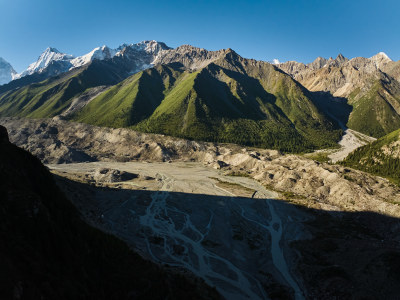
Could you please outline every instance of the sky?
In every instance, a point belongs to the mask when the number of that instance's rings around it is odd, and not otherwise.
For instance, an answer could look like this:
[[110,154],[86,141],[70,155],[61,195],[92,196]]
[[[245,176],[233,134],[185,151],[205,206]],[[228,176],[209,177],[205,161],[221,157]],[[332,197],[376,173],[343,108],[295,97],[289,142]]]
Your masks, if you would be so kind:
[[145,0],[55,0],[0,0],[0,56],[10,62],[16,71],[21,72],[49,46],[57,48],[61,52],[76,55],[83,55],[98,46],[105,45],[115,48],[124,43],[135,43],[144,40],[156,40],[164,42],[171,47],[187,44],[211,50],[231,48],[244,57],[267,61],[271,61],[276,58],[282,61],[294,60],[309,63],[319,56],[335,57],[340,53],[349,58],[360,56],[369,57],[381,51],[385,52],[394,60],[400,60],[400,0],[310,0],[306,1],[296,0],[229,0],[171,0],[167,1]]

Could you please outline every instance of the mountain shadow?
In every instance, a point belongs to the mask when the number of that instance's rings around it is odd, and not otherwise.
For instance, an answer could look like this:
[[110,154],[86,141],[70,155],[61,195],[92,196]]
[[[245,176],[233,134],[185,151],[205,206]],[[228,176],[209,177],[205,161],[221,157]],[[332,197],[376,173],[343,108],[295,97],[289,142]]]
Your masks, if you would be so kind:
[[225,298],[278,299],[383,299],[397,299],[400,288],[400,219],[368,212],[347,212],[310,209],[279,200],[265,199],[258,192],[253,199],[250,192],[248,197],[221,196],[162,191],[130,190],[120,188],[96,187],[57,176],[58,184],[80,210],[84,218],[100,228],[121,238],[148,258],[158,263],[185,269],[201,277],[210,285],[215,286]]
[[346,130],[350,115],[354,107],[348,104],[348,99],[344,97],[337,97],[333,96],[330,92],[319,91],[317,92],[311,92],[313,101],[316,106],[330,118],[333,122],[337,123],[342,130]]

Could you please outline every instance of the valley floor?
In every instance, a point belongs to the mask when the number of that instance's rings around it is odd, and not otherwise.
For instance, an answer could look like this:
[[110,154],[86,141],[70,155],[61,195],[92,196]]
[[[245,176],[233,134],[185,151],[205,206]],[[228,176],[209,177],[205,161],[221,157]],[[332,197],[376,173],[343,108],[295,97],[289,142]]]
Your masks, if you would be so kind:
[[344,160],[351,152],[360,147],[376,140],[375,138],[368,136],[354,130],[350,129],[346,129],[339,143],[340,147],[339,151],[334,151],[328,155],[331,161],[334,163]]
[[400,265],[396,262],[400,254],[399,235],[400,223],[398,219],[370,213],[355,213],[310,209],[277,199],[280,195],[248,177],[227,175],[225,170],[212,168],[193,162],[93,162],[89,163],[53,164],[48,166],[56,177],[60,187],[80,211],[87,222],[122,239],[143,256],[155,262],[187,274],[202,277],[210,286],[214,286],[227,299],[320,299],[323,295],[325,299],[341,299],[354,297],[375,299],[384,294],[386,299],[395,299],[398,291],[395,287],[399,277]]
[[[228,299],[268,299],[267,278],[271,278],[280,289],[282,295],[291,295],[298,299],[304,299],[303,294],[289,267],[286,258],[293,259],[294,254],[287,245],[289,240],[303,238],[308,235],[301,231],[301,223],[309,218],[305,213],[293,212],[294,208],[272,199],[277,198],[277,193],[270,191],[252,179],[245,177],[224,176],[221,171],[205,167],[198,163],[139,163],[93,162],[95,163],[47,165],[55,174],[80,182],[90,182],[102,188],[102,193],[94,192],[86,186],[88,194],[82,193],[82,188],[76,189],[61,180],[61,186],[65,188],[68,195],[75,194],[73,201],[82,211],[86,212],[88,220],[97,226],[122,238],[146,257],[156,262],[188,270],[202,278]],[[97,181],[99,174],[114,173],[116,169],[133,175],[131,180],[112,182]]]

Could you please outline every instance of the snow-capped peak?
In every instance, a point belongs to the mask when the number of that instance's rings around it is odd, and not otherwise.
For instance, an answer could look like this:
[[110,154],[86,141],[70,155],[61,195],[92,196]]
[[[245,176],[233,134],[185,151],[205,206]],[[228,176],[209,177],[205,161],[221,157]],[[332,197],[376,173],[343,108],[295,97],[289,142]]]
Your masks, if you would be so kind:
[[16,78],[19,78],[27,75],[31,75],[31,74],[40,72],[48,66],[51,62],[56,61],[68,61],[74,58],[72,55],[66,54],[59,52],[56,48],[48,47],[39,57],[36,62],[30,64],[26,71],[22,73],[17,75]]
[[379,68],[383,65],[388,64],[386,63],[392,62],[392,61],[387,54],[383,52],[379,52],[379,53],[371,57],[370,58],[371,61],[375,63],[375,65]]
[[50,47],[46,48],[46,50],[42,53],[51,53],[52,52],[57,53],[61,53],[61,52],[57,50],[58,49],[51,47]]
[[380,52],[375,55],[376,56],[371,57],[371,59],[377,57],[385,59],[387,59],[391,60],[388,55],[384,52]]
[[118,56],[122,55],[128,50],[130,50],[144,52],[151,54],[156,54],[161,51],[164,50],[168,50],[172,49],[165,44],[166,43],[156,41],[154,40],[147,40],[149,41],[144,41],[137,43],[128,44],[124,44],[117,48],[116,50],[118,51],[116,55]]
[[[14,79],[35,73],[42,73],[46,68],[50,77],[67,71],[87,64],[94,60],[104,60],[113,58],[115,56],[126,56],[130,59],[137,60],[143,60],[140,68],[145,68],[150,67],[159,54],[165,50],[172,49],[163,43],[152,40],[150,41],[144,41],[134,44],[124,44],[116,49],[112,49],[104,45],[100,47],[95,48],[87,54],[77,57],[59,52],[56,48],[48,47],[40,56],[37,61],[31,64],[25,71],[20,74],[17,74]],[[51,71],[48,67],[52,62],[56,62],[56,64],[52,64]]]
[[113,58],[117,52],[117,50],[113,49],[111,49],[105,45],[103,45],[103,46],[95,48],[90,52],[85,55],[76,58],[72,60],[71,59],[71,64],[75,67],[79,67],[84,65],[90,62],[95,59],[101,60]]

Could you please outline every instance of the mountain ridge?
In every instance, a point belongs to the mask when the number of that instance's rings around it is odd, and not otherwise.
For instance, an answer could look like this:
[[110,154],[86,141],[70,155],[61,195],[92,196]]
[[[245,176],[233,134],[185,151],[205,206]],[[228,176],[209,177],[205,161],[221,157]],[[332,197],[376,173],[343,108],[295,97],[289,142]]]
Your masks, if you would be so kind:
[[[134,75],[93,99],[90,103],[74,116],[74,120],[102,126],[119,127],[131,127],[141,131],[164,134],[193,139],[255,145],[277,148],[288,151],[303,147],[314,147],[322,141],[328,142],[322,137],[321,132],[335,140],[335,128],[324,116],[320,114],[310,99],[310,95],[292,79],[275,67],[267,63],[244,59],[231,49],[207,55],[208,64],[201,68],[203,62],[198,65],[195,60],[188,60],[185,54],[177,53],[169,60],[170,64],[157,66]],[[177,63],[181,58],[187,67]],[[204,50],[200,49],[200,56],[204,56]],[[140,117],[136,116],[139,109]],[[153,93],[158,90],[158,94]]]
[[340,55],[335,59],[329,59],[317,58],[313,63],[306,65],[295,62],[281,63],[278,67],[291,76],[310,91],[330,94],[323,101],[325,106],[331,107],[331,113],[335,113],[335,102],[345,102],[351,107],[350,112],[346,120],[341,120],[350,128],[376,138],[381,137],[400,127],[400,75],[400,66],[398,62],[393,62],[385,53],[381,52],[369,58],[357,57],[349,60]]

